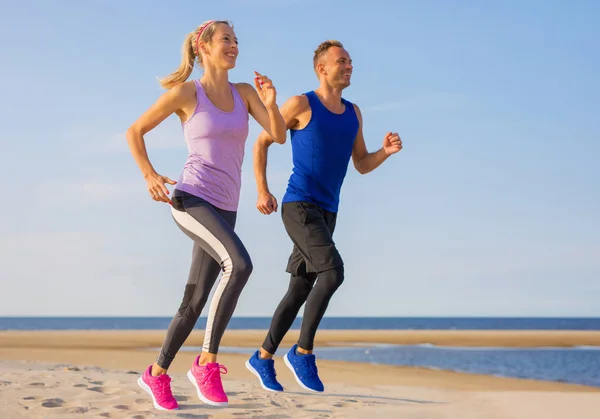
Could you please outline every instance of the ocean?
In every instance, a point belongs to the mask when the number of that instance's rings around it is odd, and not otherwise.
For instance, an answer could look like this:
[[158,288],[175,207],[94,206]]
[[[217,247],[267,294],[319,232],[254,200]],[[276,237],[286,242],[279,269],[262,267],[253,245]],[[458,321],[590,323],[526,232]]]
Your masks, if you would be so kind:
[[[600,318],[514,318],[438,317],[424,318],[390,317],[325,317],[320,324],[320,329],[391,330],[600,330]],[[171,317],[0,317],[0,330],[154,330],[167,328],[171,320]],[[228,327],[232,329],[268,329],[270,322],[270,317],[233,317]],[[202,317],[198,321],[196,328],[203,329],[206,324],[206,318]],[[301,322],[301,318],[297,318],[291,329],[299,329]]]
[[[318,348],[316,352],[318,358],[324,359],[404,366],[411,366],[453,371],[510,377],[536,379],[581,384],[600,387],[600,347],[552,348],[525,349],[521,348],[477,348],[443,347],[431,345],[392,345],[384,344],[368,346],[358,343],[356,345],[339,348]],[[325,317],[320,325],[321,329],[393,330],[585,330],[600,331],[600,318],[375,318]],[[142,330],[166,329],[171,319],[166,317],[129,317],[97,318],[57,317],[0,317],[0,330]],[[231,319],[229,329],[267,329],[271,318],[260,317],[236,318]],[[250,354],[253,349],[224,347],[220,351]],[[207,319],[201,318],[195,328],[203,330]],[[201,348],[183,347],[184,351],[197,351]],[[299,329],[301,319],[297,319],[292,328]],[[280,353],[288,349],[282,347]]]

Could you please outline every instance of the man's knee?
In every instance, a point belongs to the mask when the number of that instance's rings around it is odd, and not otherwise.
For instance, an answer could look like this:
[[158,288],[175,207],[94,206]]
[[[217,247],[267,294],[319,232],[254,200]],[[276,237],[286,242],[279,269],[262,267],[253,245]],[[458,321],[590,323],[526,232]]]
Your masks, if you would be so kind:
[[302,271],[298,275],[291,274],[291,286],[290,288],[298,299],[298,300],[302,301],[306,301],[315,283],[316,279],[316,274],[308,274]]
[[322,272],[318,276],[320,281],[326,284],[328,288],[334,291],[341,286],[344,281],[344,265],[340,265],[336,267]]

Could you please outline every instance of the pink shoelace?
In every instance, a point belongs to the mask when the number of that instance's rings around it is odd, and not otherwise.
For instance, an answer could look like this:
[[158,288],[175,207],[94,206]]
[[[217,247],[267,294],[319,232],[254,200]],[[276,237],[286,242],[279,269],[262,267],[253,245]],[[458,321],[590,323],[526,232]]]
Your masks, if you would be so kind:
[[227,368],[224,366],[219,364],[218,368],[217,366],[206,367],[206,371],[202,378],[202,384],[204,387],[207,383],[212,387],[218,387],[222,388],[222,383],[220,379],[220,374],[227,374]]
[[163,374],[156,378],[156,394],[157,398],[161,401],[170,401],[173,397],[172,392],[170,386],[171,378],[165,374]]

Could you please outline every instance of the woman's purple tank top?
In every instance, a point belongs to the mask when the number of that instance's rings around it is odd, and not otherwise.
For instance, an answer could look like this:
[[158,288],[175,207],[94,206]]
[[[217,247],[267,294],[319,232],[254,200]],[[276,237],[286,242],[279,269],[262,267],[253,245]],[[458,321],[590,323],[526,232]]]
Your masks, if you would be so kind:
[[184,136],[188,149],[188,156],[176,188],[202,198],[216,207],[229,211],[236,211],[238,207],[241,185],[241,169],[244,156],[245,144],[249,129],[249,116],[245,105],[235,86],[230,83],[231,90],[234,98],[234,109],[230,112],[225,112],[214,106],[207,96],[199,80],[194,80],[196,88],[197,103],[195,111],[192,117],[182,124]]

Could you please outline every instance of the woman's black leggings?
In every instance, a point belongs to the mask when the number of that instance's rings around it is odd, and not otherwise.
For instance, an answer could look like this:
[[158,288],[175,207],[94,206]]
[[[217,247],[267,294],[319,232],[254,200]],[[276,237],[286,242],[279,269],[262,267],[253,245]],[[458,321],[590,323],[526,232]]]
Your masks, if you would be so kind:
[[191,267],[182,302],[168,329],[157,363],[161,368],[168,369],[175,356],[193,329],[205,305],[218,276],[222,270],[222,275],[210,303],[203,345],[203,351],[216,354],[222,337],[236,306],[240,295],[253,269],[249,254],[234,230],[236,218],[236,212],[221,210],[201,198],[182,191],[176,190],[173,196],[172,216],[180,229],[194,241]]

